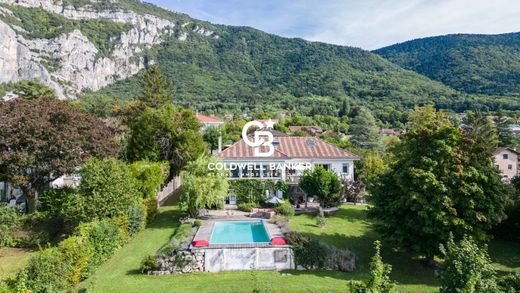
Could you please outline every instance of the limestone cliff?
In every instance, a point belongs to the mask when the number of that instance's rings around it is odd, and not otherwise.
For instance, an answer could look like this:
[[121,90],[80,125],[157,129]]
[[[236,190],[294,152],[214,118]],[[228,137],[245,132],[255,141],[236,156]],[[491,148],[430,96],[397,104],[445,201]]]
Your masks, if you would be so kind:
[[[104,10],[91,3],[80,7],[75,7],[61,0],[0,0],[0,31],[0,83],[11,82],[27,79],[39,79],[56,90],[60,98],[73,98],[80,92],[86,90],[95,91],[117,80],[126,78],[139,72],[145,65],[145,59],[139,54],[173,36],[184,42],[191,33],[213,38],[218,38],[212,31],[196,25],[189,26],[189,22],[184,18],[175,19],[176,14],[172,12],[167,19],[156,16],[123,9],[110,9]],[[99,55],[99,49],[78,28],[52,38],[28,38],[24,36],[24,28],[16,25],[17,17],[9,8],[14,5],[43,9],[48,12],[62,16],[69,20],[75,21],[96,20],[107,20],[119,23],[131,24],[131,29],[123,32],[114,40],[116,44],[107,56]],[[43,65],[50,60],[55,63],[53,70]],[[14,20],[9,22],[4,19]]]

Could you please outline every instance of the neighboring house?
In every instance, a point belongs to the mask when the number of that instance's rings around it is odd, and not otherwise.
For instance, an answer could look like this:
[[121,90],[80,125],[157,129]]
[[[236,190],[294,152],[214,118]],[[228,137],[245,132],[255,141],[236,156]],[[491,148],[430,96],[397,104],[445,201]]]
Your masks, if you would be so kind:
[[510,125],[509,128],[514,135],[520,135],[520,125],[516,124],[514,125]]
[[316,136],[321,134],[323,131],[323,129],[321,127],[317,126],[288,126],[289,131],[293,134],[298,131],[302,131],[312,136]]
[[198,113],[196,113],[196,116],[199,122],[202,124],[201,131],[203,131],[209,127],[216,127],[220,126],[224,124],[224,121],[216,117],[212,116],[205,115]]
[[505,148],[501,147],[496,150],[494,154],[494,162],[495,166],[500,172],[504,181],[508,181],[519,174],[519,155],[520,153],[513,149],[509,148]]
[[395,129],[381,128],[380,131],[380,135],[383,136],[395,136],[402,137],[405,133],[405,131],[400,129]]
[[[25,202],[22,190],[14,186],[7,182],[0,182],[0,202],[10,202],[14,200],[20,203]],[[62,175],[50,183],[50,187],[53,188],[71,187],[76,188],[78,187],[81,179],[78,175]]]

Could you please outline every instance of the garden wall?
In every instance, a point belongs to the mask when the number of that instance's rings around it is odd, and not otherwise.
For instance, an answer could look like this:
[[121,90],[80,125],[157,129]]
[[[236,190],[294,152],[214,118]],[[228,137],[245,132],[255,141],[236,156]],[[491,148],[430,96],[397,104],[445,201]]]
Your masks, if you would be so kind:
[[211,249],[205,249],[205,264],[204,271],[211,272],[234,271],[253,270],[283,270],[294,269],[294,260],[292,251],[290,247],[278,247],[274,248],[266,247],[260,248],[233,248]]

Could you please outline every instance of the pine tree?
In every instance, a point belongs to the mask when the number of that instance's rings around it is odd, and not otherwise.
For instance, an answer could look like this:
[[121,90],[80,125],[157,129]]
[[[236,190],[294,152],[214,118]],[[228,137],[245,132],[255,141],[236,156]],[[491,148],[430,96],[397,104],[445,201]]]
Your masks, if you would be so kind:
[[476,112],[472,113],[469,113],[468,116],[463,120],[467,127],[463,130],[467,138],[474,142],[473,146],[476,148],[473,153],[479,154],[480,157],[491,158],[492,154],[496,149],[499,143],[499,138],[497,134],[497,131],[493,125],[492,121],[485,115],[481,112]]
[[343,117],[349,114],[350,110],[350,105],[347,99],[343,99],[341,108],[340,109],[338,113],[339,118],[340,117]]
[[380,147],[380,138],[378,128],[376,124],[376,121],[369,109],[363,107],[359,109],[358,114],[354,118],[351,125],[350,130],[352,136],[351,139],[352,144],[356,147],[364,149],[376,149]]
[[160,69],[158,65],[151,65],[145,73],[141,82],[142,90],[142,95],[138,96],[137,99],[149,107],[157,109],[164,105],[172,102],[174,93],[169,91],[169,83],[165,76],[162,74]]
[[509,117],[505,116],[500,112],[499,112],[495,122],[496,124],[496,130],[498,135],[499,141],[499,146],[504,147],[508,147],[512,146],[513,142],[513,136],[512,132],[510,128],[511,122]]

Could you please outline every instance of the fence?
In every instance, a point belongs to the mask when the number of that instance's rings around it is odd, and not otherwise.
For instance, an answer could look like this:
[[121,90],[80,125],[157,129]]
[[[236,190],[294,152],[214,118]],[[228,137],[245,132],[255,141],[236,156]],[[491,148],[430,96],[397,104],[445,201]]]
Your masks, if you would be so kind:
[[157,201],[159,206],[163,204],[172,194],[180,188],[181,184],[181,180],[180,176],[176,176],[161,190],[157,193]]

